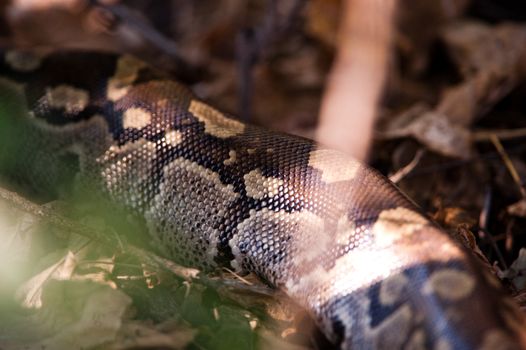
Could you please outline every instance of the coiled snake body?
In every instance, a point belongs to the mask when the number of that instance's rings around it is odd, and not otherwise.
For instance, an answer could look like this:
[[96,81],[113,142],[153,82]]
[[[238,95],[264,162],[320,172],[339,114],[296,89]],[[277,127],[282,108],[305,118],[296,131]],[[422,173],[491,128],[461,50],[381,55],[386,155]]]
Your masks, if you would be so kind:
[[257,128],[232,119],[196,98],[182,85],[166,79],[135,59],[92,53],[55,54],[40,58],[11,51],[5,54],[0,65],[0,110],[3,119],[19,127],[10,129],[1,124],[0,159],[12,159],[1,168],[2,177],[14,179],[39,191],[57,191],[64,179],[59,170],[69,166],[72,157],[78,160],[78,172],[74,177],[76,184],[94,184],[113,200],[143,218],[152,237],[165,253],[186,264],[208,269],[226,265],[241,272],[252,271],[275,287],[280,288],[308,310],[328,337],[343,348],[468,349],[513,349],[525,346],[523,319],[511,301],[501,295],[497,282],[443,231],[432,223],[393,185],[375,171],[341,153],[320,147],[308,140]]

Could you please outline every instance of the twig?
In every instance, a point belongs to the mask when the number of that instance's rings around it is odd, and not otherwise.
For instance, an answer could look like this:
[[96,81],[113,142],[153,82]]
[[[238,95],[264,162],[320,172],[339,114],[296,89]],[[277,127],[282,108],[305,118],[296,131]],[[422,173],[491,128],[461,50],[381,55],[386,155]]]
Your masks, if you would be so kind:
[[200,281],[205,285],[207,285],[218,290],[225,288],[236,291],[240,291],[252,293],[261,295],[265,296],[274,297],[278,295],[281,295],[279,291],[271,288],[263,284],[256,284],[248,285],[241,281],[237,279],[212,279],[208,278],[202,279],[201,277]]
[[[450,169],[458,167],[475,162],[488,161],[499,157],[498,152],[490,152],[477,156],[473,156],[469,158],[465,159],[461,159],[453,160],[442,163],[419,168],[406,176],[408,177],[421,176],[426,174],[449,170]],[[508,154],[519,154],[523,153],[526,148],[526,145],[519,145],[510,150],[508,150]]]
[[141,266],[136,264],[124,263],[119,262],[117,263],[113,261],[93,260],[83,260],[79,262],[78,261],[78,266],[85,265],[102,265],[115,266],[126,267],[136,269],[141,269]]
[[117,3],[109,4],[103,2],[99,0],[90,0],[88,1],[91,6],[96,7],[105,11],[116,19],[122,25],[124,25],[138,34],[144,39],[166,53],[177,57],[179,53],[174,42],[167,38],[156,30],[142,18],[125,6]]
[[478,234],[480,238],[490,245],[493,250],[497,256],[497,258],[503,269],[507,269],[507,265],[501,252],[497,245],[493,236],[487,229],[489,214],[491,209],[492,197],[492,192],[490,187],[488,187],[485,192],[484,203],[482,210],[479,216],[479,227]]
[[393,175],[389,176],[390,181],[396,184],[400,182],[405,176],[414,170],[414,169],[418,164],[425,153],[425,149],[419,149],[414,157],[411,161],[411,162],[394,173]]
[[494,239],[492,234],[485,229],[481,228],[478,229],[479,237],[489,243],[496,255],[499,262],[505,271],[508,267],[503,256]]
[[97,6],[106,10],[131,29],[139,34],[148,42],[153,45],[166,54],[178,59],[182,60],[178,47],[173,41],[163,35],[126,6],[119,4],[114,4],[110,5],[104,4],[99,1],[93,1]]
[[515,224],[515,219],[516,218],[512,217],[511,218],[507,225],[505,233],[505,248],[508,253],[512,251],[514,240],[514,236],[512,232],[512,228]]
[[186,280],[199,279],[200,270],[181,266],[168,259],[164,258],[153,253],[131,245],[126,246],[126,251],[131,254],[136,256],[150,264],[165,269]]
[[99,233],[92,229],[68,219],[54,213],[54,211],[26,200],[22,197],[14,192],[1,188],[0,187],[0,198],[17,208],[34,216],[48,221],[52,224],[57,226],[67,231],[73,232],[96,241],[100,241],[111,242],[107,235]]
[[494,135],[490,135],[490,139],[493,144],[499,153],[510,174],[512,178],[516,184],[523,198],[526,199],[526,190],[523,185],[519,175],[513,163],[504,149],[502,145],[497,136],[493,134]]
[[225,267],[224,270],[226,271],[235,277],[240,280],[244,283],[248,285],[253,285],[253,283],[244,278],[238,274],[234,271]]
[[518,138],[526,137],[526,128],[518,128],[520,129],[503,130],[499,130],[491,131],[481,130],[473,132],[471,137],[472,141],[477,142],[492,142],[492,136],[496,137],[500,140],[508,140]]
[[139,47],[130,47],[133,53],[144,59],[153,60],[158,66],[169,71],[175,71],[178,76],[183,79],[191,80],[193,75],[200,75],[202,68],[197,64],[191,63],[188,59],[184,57],[178,45],[171,39],[162,34],[143,18],[127,6],[118,3],[110,4],[103,3],[99,0],[89,0],[92,6],[98,7],[111,14],[117,20],[119,24],[135,34],[146,44]]
[[489,213],[491,208],[492,198],[492,191],[490,186],[487,186],[485,193],[483,207],[481,211],[479,216],[479,220],[478,224],[482,229],[486,229],[488,224]]

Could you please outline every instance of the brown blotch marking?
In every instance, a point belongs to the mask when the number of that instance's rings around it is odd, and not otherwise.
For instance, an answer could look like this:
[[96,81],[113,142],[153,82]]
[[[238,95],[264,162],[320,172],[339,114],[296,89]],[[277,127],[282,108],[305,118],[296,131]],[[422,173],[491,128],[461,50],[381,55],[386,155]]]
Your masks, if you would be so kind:
[[256,153],[256,149],[250,148],[247,149],[247,154],[252,155]]
[[226,165],[231,165],[235,163],[237,159],[237,154],[235,150],[230,150],[228,156],[229,154],[229,158],[223,161],[223,164]]
[[137,78],[140,69],[144,67],[145,63],[129,55],[123,55],[118,59],[114,75],[108,80],[107,89],[107,98],[112,101],[115,102],[126,95],[131,86]]
[[85,90],[76,88],[72,86],[64,84],[62,84],[52,88],[46,88],[46,92],[45,96],[46,100],[50,107],[59,109],[63,109],[70,114],[74,113],[78,113],[84,110],[87,105],[89,101],[89,93]]
[[170,131],[166,131],[165,135],[162,141],[166,144],[170,145],[174,147],[181,143],[183,140],[183,135],[180,131],[176,130],[168,130]]
[[256,169],[244,175],[245,190],[248,196],[257,199],[261,199],[266,196],[273,197],[279,194],[280,189],[284,184],[283,180],[271,177],[267,177],[263,176],[260,170]]
[[390,276],[383,280],[380,287],[379,296],[380,303],[384,305],[392,305],[400,300],[406,287],[409,283],[409,279],[404,275],[399,273],[395,275]]
[[156,160],[156,144],[144,139],[140,139],[136,141],[127,143],[121,146],[112,145],[98,161],[102,169],[101,173],[104,180],[106,189],[115,199],[136,209],[140,208],[147,203],[141,201],[145,198],[142,194],[144,185],[151,181],[150,176],[151,172]]
[[27,52],[16,50],[9,50],[4,57],[7,64],[14,70],[22,72],[30,72],[35,70],[39,68],[41,64],[42,58],[38,55],[32,52]]
[[205,133],[221,138],[226,138],[239,135],[243,133],[245,129],[245,124],[235,120],[228,118],[222,113],[214,108],[198,100],[192,100],[189,107],[189,111],[200,121],[204,123],[205,127]]
[[455,301],[462,299],[470,295],[473,291],[476,284],[474,278],[467,273],[463,271],[452,269],[442,269],[432,273],[428,280],[424,285],[422,290],[424,294],[435,294],[444,300]]
[[329,150],[322,149],[310,152],[308,165],[320,171],[322,180],[328,184],[341,181],[353,180],[361,166],[359,162],[344,154],[333,150]]
[[147,126],[151,123],[152,117],[151,113],[143,108],[133,107],[128,109],[124,112],[123,119],[123,128],[132,128],[139,129],[143,128]]
[[[301,266],[302,262],[312,259],[325,251],[325,243],[331,243],[329,238],[320,239],[320,233],[323,228],[323,220],[311,212],[305,211],[290,213],[282,211],[275,212],[264,207],[262,210],[251,210],[249,217],[241,222],[237,227],[237,232],[229,242],[229,244],[236,259],[230,263],[236,270],[240,271],[243,261],[243,257],[238,245],[250,235],[250,240],[265,239],[262,237],[254,237],[253,232],[263,234],[271,229],[278,233],[284,233],[273,238],[274,244],[289,244],[287,237],[292,237],[292,240],[288,258],[297,266]],[[278,243],[281,236],[285,241]],[[275,269],[279,269],[281,265],[277,265]],[[262,266],[266,261],[259,262]]]
[[372,231],[375,238],[375,242],[380,246],[388,246],[401,239],[410,235],[428,224],[428,220],[420,214],[407,208],[400,207],[398,208],[385,210],[381,212],[376,222],[373,226]]
[[[170,255],[184,253],[190,253],[192,262],[199,266],[208,268],[216,265],[214,259],[217,254],[217,246],[220,232],[216,227],[226,214],[226,210],[239,196],[231,185],[222,184],[219,174],[198,164],[183,158],[177,158],[163,168],[164,180],[159,187],[159,192],[151,202],[150,208],[145,214],[149,230],[155,239],[158,246]],[[180,215],[183,211],[185,215]]]
[[328,251],[332,242],[329,235],[325,232],[323,219],[316,215],[308,211],[304,210],[296,214],[299,225],[299,233],[295,237],[293,242],[295,254],[294,254],[293,263],[297,266],[301,266],[304,262],[311,261],[319,257]]

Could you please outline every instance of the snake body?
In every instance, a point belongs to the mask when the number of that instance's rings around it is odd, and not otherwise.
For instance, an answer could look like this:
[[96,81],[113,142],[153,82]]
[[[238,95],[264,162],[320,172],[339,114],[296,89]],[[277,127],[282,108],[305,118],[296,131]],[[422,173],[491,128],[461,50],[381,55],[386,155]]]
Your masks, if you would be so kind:
[[58,53],[42,57],[7,51],[0,62],[0,146],[1,176],[44,192],[58,192],[65,182],[62,169],[68,169],[75,186],[94,185],[106,196],[142,219],[156,244],[164,253],[185,264],[207,269],[228,266],[240,272],[253,272],[274,287],[281,289],[310,312],[327,337],[344,349],[396,348],[413,349],[517,349],[525,347],[524,322],[516,306],[501,293],[498,283],[466,251],[430,220],[390,182],[376,171],[339,152],[324,148],[307,139],[273,132],[239,122],[198,99],[186,88],[130,57],[88,53]]

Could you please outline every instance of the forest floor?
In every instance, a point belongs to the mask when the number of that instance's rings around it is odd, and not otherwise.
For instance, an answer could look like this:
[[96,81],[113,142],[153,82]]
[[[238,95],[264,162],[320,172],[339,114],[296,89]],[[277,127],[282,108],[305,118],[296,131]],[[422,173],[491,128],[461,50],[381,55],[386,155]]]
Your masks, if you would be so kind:
[[[384,88],[377,109],[368,162],[391,179],[430,216],[481,257],[501,280],[508,292],[526,312],[526,61],[526,12],[511,1],[481,0],[459,0],[424,2],[416,0],[400,0],[396,8]],[[106,245],[83,235],[83,225],[68,221],[51,206],[39,206],[8,192],[2,192],[2,228],[0,306],[0,349],[37,348],[87,348],[244,349],[253,348],[316,349],[330,346],[320,333],[309,332],[315,325],[292,303],[251,276],[238,276],[228,269],[212,275],[205,275],[133,246]],[[199,97],[248,122],[307,137],[314,137],[328,77],[339,47],[338,24],[343,5],[337,0],[291,1],[287,2],[230,0],[190,2],[186,1],[145,2],[127,1],[126,8],[135,9],[151,22],[154,29],[173,42],[187,68],[184,75],[174,69],[173,76],[188,83]],[[150,63],[164,69],[164,58],[150,56]],[[352,118],[353,105],[341,110],[342,118]],[[19,312],[20,305],[39,312]],[[134,21],[120,12],[123,20]],[[154,47],[163,44],[154,38]],[[16,304],[9,295],[16,294]],[[94,225],[103,232],[106,227]]]

